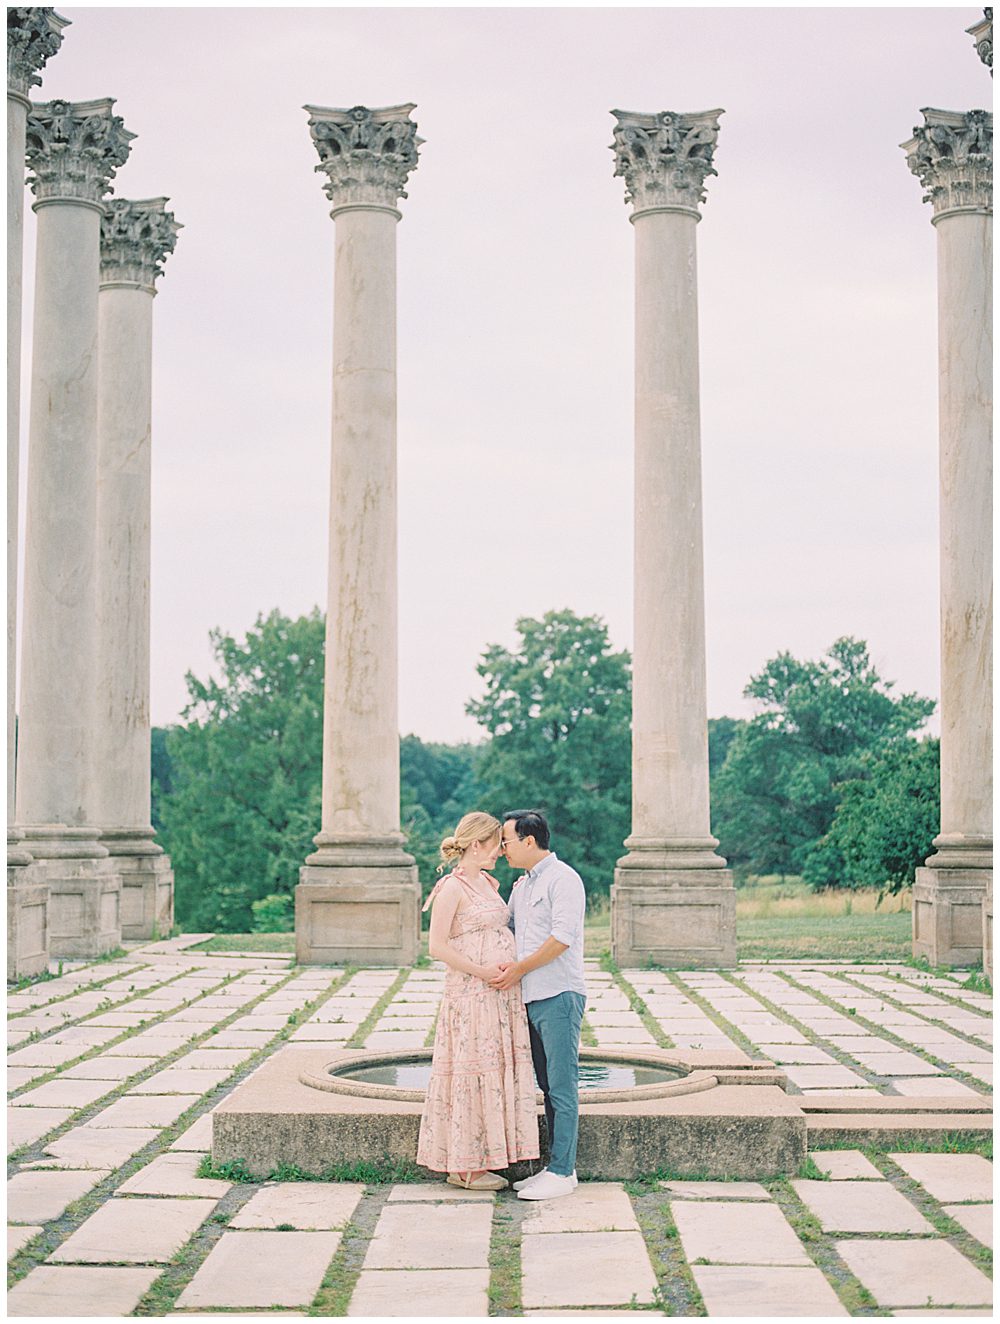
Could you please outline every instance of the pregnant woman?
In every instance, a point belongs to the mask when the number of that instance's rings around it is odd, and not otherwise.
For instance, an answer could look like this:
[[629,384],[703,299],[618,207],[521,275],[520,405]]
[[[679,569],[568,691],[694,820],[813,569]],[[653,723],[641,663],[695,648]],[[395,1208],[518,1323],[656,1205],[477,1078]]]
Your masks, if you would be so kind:
[[417,1163],[434,1171],[448,1172],[448,1183],[476,1190],[500,1190],[508,1184],[495,1170],[539,1156],[534,1080],[527,1019],[519,987],[498,991],[488,981],[500,974],[499,966],[517,959],[506,906],[499,894],[497,882],[485,871],[494,865],[501,848],[501,824],[491,815],[477,811],[464,815],[454,832],[441,843],[442,867],[453,862],[453,870],[436,884],[423,909],[432,905],[429,946],[430,956],[447,964],[448,970],[436,1030],[432,1068],[419,1134]]

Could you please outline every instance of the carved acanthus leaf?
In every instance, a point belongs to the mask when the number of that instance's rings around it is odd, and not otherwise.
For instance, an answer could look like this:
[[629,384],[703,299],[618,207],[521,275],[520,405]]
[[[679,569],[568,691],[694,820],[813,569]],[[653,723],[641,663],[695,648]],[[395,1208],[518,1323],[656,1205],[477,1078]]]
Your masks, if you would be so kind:
[[667,111],[650,114],[613,110],[613,114],[618,122],[614,130],[615,175],[625,178],[626,202],[632,202],[635,212],[662,207],[685,210],[700,215],[700,204],[706,197],[704,186],[706,178],[717,173],[713,166],[714,151],[718,139],[720,110],[686,114]]
[[136,135],[125,129],[122,118],[113,114],[114,99],[108,98],[89,102],[72,103],[61,100],[32,104],[27,120],[26,151],[30,171],[28,181],[38,201],[67,198],[99,204],[112,187],[110,182],[129,155],[131,142]]
[[925,188],[924,201],[933,203],[935,216],[956,210],[987,210],[992,208],[992,114],[984,110],[956,112],[928,108],[922,110],[925,123],[914,128],[914,137],[901,146],[907,154],[907,164]]
[[992,41],[992,28],[993,12],[992,7],[986,7],[983,12],[985,17],[965,31],[973,37],[978,55],[981,60],[989,69],[992,77],[993,56]]
[[407,197],[405,186],[408,175],[418,164],[418,147],[423,141],[416,134],[417,125],[407,117],[416,106],[406,104],[378,109],[359,106],[349,109],[341,109],[307,106],[309,129],[321,161],[314,169],[327,175],[324,190],[336,209],[356,205],[394,207],[398,199]]
[[39,72],[50,58],[57,52],[62,42],[62,29],[70,23],[50,7],[8,7],[7,13],[8,57],[8,85],[11,90],[26,97],[30,88],[41,83]]
[[137,285],[152,290],[157,277],[162,274],[162,265],[168,255],[174,251],[177,235],[182,226],[176,221],[173,213],[166,210],[166,197],[137,201],[118,199],[108,201],[101,227],[101,283],[119,282]]

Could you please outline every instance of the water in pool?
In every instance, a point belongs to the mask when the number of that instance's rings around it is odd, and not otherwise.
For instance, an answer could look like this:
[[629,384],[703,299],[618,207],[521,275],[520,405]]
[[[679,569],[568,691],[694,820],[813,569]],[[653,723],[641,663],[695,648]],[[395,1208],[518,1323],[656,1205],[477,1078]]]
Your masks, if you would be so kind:
[[[646,1085],[661,1084],[680,1079],[684,1073],[680,1070],[635,1064],[605,1063],[588,1061],[579,1064],[580,1090],[601,1089],[623,1089]],[[425,1089],[430,1077],[431,1063],[427,1060],[410,1063],[395,1062],[338,1071],[333,1074],[371,1085],[392,1086],[408,1089]]]

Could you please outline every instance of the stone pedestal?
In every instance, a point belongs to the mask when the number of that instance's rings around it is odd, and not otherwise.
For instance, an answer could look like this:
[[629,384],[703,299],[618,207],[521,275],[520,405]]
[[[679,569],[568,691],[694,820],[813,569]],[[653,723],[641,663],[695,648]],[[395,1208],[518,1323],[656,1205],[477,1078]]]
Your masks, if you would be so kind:
[[984,973],[992,980],[992,937],[993,899],[992,874],[991,873],[982,903],[982,935],[983,951],[982,960]]
[[711,174],[720,110],[695,114],[615,112],[616,175],[624,176],[635,233],[635,632],[633,665],[632,832],[625,845],[629,853],[618,862],[611,894],[613,957],[621,965],[725,966],[735,963],[735,891],[710,829],[703,574],[696,251],[696,232],[706,177]]
[[399,734],[398,730],[396,436],[396,203],[417,160],[418,140],[409,105],[376,110],[306,107],[336,225],[330,538],[326,640],[322,829],[302,870],[296,894],[296,941],[299,962],[412,963],[419,950],[419,886],[413,858],[405,852],[399,817]]
[[50,951],[49,942],[49,885],[33,864],[8,868],[7,905],[7,980],[12,981],[43,974],[48,968]]
[[913,902],[913,952],[936,965],[967,965],[982,960],[982,909],[992,872],[992,117],[987,111],[953,112],[925,108],[924,122],[904,146],[909,167],[925,187],[937,234],[940,475],[941,769],[941,830],[925,868],[917,870]]
[[120,943],[118,879],[103,844],[93,802],[97,717],[98,626],[96,564],[98,301],[100,223],[111,178],[127,157],[131,137],[107,99],[85,103],[51,102],[31,106],[26,133],[28,159],[38,218],[25,563],[24,616],[16,796],[17,821],[50,886],[51,954],[90,958],[112,949]]
[[122,876],[122,935],[132,940],[169,936],[173,923],[173,872],[151,829],[150,710],[150,477],[152,409],[152,308],[162,264],[175,247],[178,226],[163,197],[138,201],[111,199],[102,220],[100,274],[97,528],[98,668],[96,752],[92,794],[93,810],[106,845]]

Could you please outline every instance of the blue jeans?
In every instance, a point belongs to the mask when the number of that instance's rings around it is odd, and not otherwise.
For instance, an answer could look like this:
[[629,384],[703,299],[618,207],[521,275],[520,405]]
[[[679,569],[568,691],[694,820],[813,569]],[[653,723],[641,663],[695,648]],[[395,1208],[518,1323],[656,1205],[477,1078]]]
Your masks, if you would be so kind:
[[586,999],[581,993],[567,991],[548,998],[526,1003],[533,1063],[537,1082],[543,1093],[550,1148],[549,1170],[559,1176],[570,1176],[575,1168],[578,1133],[578,1068],[580,1033]]

